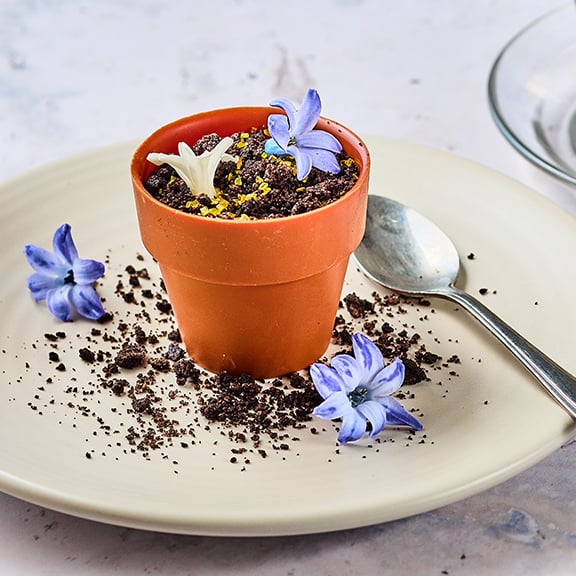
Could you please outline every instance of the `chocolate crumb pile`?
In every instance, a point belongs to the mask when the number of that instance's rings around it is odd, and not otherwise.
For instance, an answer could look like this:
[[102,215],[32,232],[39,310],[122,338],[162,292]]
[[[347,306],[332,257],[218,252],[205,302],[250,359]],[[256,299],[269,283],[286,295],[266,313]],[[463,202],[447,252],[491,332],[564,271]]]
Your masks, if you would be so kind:
[[[26,371],[34,370],[43,381],[28,406],[39,415],[58,414],[59,424],[67,422],[60,412],[69,411],[72,423],[78,417],[94,419],[94,434],[107,436],[109,454],[139,454],[149,460],[156,451],[166,458],[167,449],[188,449],[200,443],[201,430],[228,441],[223,449],[233,453],[227,462],[247,465],[257,459],[289,453],[304,434],[333,434],[339,424],[313,418],[311,412],[322,400],[314,387],[307,370],[268,380],[256,380],[247,375],[213,374],[201,369],[186,355],[162,281],[152,278],[143,263],[144,257],[136,256],[137,265],[128,265],[114,277],[114,267],[107,262],[109,273],[101,282],[102,293],[111,280],[116,283],[106,289],[105,309],[111,310],[96,323],[62,324],[62,330],[47,334],[32,345],[35,354],[43,354],[49,370],[33,368],[27,358]],[[423,416],[422,409],[410,408],[420,382],[429,382],[432,370],[457,377],[456,366],[461,362],[456,354],[444,359],[424,343],[425,338],[403,319],[411,306],[425,312],[418,321],[425,323],[434,311],[427,300],[409,300],[401,296],[374,292],[367,298],[352,292],[343,297],[334,328],[331,346],[322,362],[339,353],[352,353],[351,336],[361,331],[374,341],[387,359],[402,358],[406,368],[405,385],[396,396],[410,401],[408,407],[418,418]],[[92,449],[83,454],[91,459],[97,455]],[[328,444],[335,446],[335,435]]]
[[[358,177],[358,167],[353,159],[343,154],[337,155],[341,170],[337,175],[321,171],[313,167],[310,173],[303,181],[297,180],[295,160],[290,156],[279,157],[266,155],[264,145],[268,137],[263,129],[255,129],[249,133],[236,133],[232,135],[233,143],[227,152],[238,158],[237,162],[219,162],[214,179],[216,196],[212,199],[205,194],[193,195],[186,184],[168,164],[162,165],[151,174],[145,184],[146,189],[158,200],[176,209],[193,214],[224,219],[266,219],[291,216],[311,211],[336,200],[352,188]],[[211,150],[222,140],[217,134],[211,134],[200,138],[192,148],[196,156]]]
[[[346,295],[341,306],[346,309],[353,322],[347,322],[340,314],[336,320],[332,341],[342,346],[350,348],[353,333],[360,330],[377,345],[386,360],[391,361],[397,357],[403,360],[405,368],[404,387],[430,380],[427,370],[447,368],[461,362],[457,353],[445,360],[439,355],[428,350],[426,345],[422,340],[421,334],[404,322],[399,329],[391,324],[391,320],[407,313],[407,306],[415,306],[434,312],[429,301],[424,298],[411,299],[395,294],[381,294],[373,291],[370,299],[362,299],[354,293]],[[426,321],[428,315],[424,315],[420,321]],[[457,375],[452,369],[452,375]],[[390,321],[382,320],[387,317]]]

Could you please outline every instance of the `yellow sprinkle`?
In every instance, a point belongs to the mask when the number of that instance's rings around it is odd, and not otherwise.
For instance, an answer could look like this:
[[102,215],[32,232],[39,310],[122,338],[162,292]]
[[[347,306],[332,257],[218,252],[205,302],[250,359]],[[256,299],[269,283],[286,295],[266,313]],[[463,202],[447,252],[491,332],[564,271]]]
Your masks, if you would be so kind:
[[254,200],[257,199],[257,195],[254,193],[250,193],[248,194],[239,194],[236,199],[235,202],[236,205],[239,205],[250,200]]
[[262,152],[261,154],[261,158],[266,159],[268,156],[269,155],[265,152]]
[[244,132],[240,134],[240,138],[242,139],[246,139],[250,137],[250,134],[246,132]]
[[296,188],[296,192],[301,192],[305,191],[305,187],[301,186],[303,187],[300,187]]
[[247,146],[246,142],[243,140],[241,140],[237,142],[236,146],[239,150],[240,149]]
[[217,193],[215,197],[212,201],[213,206],[217,206],[221,207],[226,208],[229,206],[229,201],[222,197],[221,195],[221,191],[217,189]]
[[234,180],[234,184],[237,186],[242,186],[242,180],[240,176],[236,176],[236,178]]
[[261,182],[258,187],[258,191],[259,190],[265,193],[266,193],[270,192],[271,188],[269,184],[266,182]]
[[227,203],[223,203],[212,207],[203,206],[200,210],[201,215],[204,216],[210,215],[217,216],[222,213],[227,206]]

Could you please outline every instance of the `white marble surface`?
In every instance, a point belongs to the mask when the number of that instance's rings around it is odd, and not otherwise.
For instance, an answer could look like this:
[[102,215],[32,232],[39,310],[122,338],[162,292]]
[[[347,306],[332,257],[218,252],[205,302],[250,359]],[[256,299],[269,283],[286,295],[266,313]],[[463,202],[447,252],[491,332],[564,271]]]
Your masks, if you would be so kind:
[[[376,134],[428,145],[469,158],[523,181],[576,217],[576,191],[538,172],[507,144],[490,119],[486,101],[486,82],[491,63],[504,43],[525,24],[566,0],[408,0],[404,2],[359,0],[293,0],[289,2],[163,0],[0,0],[0,180],[5,180],[31,168],[83,150],[140,137],[169,120],[210,108],[241,104],[261,105],[278,94],[299,101],[306,88],[314,85],[324,98],[324,115],[338,119],[361,133]],[[167,535],[103,525],[63,515],[0,494],[0,574],[173,574],[350,575],[354,574],[469,575],[566,575],[576,573],[576,443],[570,443],[531,469],[485,493],[430,513],[383,525],[323,535],[243,540]]]

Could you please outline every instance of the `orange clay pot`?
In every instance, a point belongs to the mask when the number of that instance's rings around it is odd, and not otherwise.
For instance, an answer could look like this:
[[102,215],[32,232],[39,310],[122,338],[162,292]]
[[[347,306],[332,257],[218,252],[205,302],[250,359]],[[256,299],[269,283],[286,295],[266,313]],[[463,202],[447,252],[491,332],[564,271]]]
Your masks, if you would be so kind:
[[146,191],[143,184],[156,167],[145,159],[150,152],[175,153],[180,140],[192,145],[201,137],[214,132],[223,137],[242,131],[265,126],[270,113],[278,113],[278,109],[263,107],[244,107],[217,110],[186,117],[164,126],[147,138],[137,149],[131,162],[131,173],[142,240],[147,249],[158,262],[181,335],[189,355],[196,363],[212,372],[246,373],[257,378],[269,378],[306,368],[325,352],[329,344],[349,258],[362,239],[365,225],[370,159],[366,146],[354,133],[333,121],[320,118],[317,127],[334,134],[342,144],[345,152],[356,160],[360,167],[359,179],[352,190],[334,203],[308,213],[284,218],[253,221],[234,221],[206,218],[177,211],[159,202]]

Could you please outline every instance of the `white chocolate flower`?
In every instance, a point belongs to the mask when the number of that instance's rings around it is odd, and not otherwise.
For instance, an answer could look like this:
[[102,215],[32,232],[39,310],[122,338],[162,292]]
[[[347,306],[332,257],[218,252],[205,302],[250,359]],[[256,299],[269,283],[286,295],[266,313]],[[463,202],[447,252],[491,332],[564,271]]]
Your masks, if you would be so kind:
[[204,193],[211,198],[215,197],[214,178],[216,169],[220,161],[236,161],[235,157],[225,152],[233,142],[232,137],[224,137],[213,150],[204,152],[198,157],[185,142],[179,142],[178,147],[178,154],[149,153],[146,159],[156,165],[168,164],[173,168],[188,186],[191,192],[196,195]]

